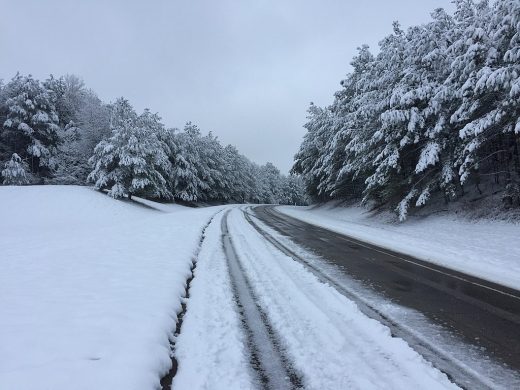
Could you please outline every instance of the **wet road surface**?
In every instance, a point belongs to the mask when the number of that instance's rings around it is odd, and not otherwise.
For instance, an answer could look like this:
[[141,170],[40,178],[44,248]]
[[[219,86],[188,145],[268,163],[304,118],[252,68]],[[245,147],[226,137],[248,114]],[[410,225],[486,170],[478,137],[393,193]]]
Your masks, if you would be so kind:
[[423,314],[433,322],[453,331],[465,342],[477,346],[482,349],[495,361],[507,364],[511,368],[520,372],[520,292],[398,253],[387,250],[310,224],[285,215],[279,212],[272,206],[259,206],[254,209],[256,216],[263,222],[289,238],[297,244],[317,254],[327,261],[337,266],[350,276],[368,286],[379,294],[402,306],[416,310]]

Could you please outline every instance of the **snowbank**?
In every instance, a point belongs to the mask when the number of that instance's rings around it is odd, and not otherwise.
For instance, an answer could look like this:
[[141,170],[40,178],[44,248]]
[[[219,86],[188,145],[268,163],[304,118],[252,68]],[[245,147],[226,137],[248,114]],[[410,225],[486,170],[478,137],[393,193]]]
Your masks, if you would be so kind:
[[32,187],[0,187],[0,325],[0,389],[149,389],[158,387],[160,377],[169,367],[169,336],[175,324],[175,315],[180,309],[180,299],[189,270],[192,256],[199,242],[202,227],[219,208],[190,209],[175,205],[168,214],[127,202],[116,201],[88,188],[67,186],[36,186]]
[[517,241],[520,234],[520,225],[508,222],[487,220],[471,221],[460,219],[452,215],[442,215],[419,218],[410,217],[404,224],[395,224],[370,215],[366,210],[360,207],[335,207],[331,204],[320,207],[306,207],[280,206],[278,210],[292,217],[390,249],[411,255],[421,259],[520,290],[520,246]]

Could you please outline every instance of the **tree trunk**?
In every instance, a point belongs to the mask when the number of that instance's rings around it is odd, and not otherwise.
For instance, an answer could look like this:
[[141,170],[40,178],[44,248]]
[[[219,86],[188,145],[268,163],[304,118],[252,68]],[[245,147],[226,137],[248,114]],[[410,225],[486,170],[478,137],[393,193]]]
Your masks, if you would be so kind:
[[514,163],[516,172],[518,177],[520,177],[520,157],[518,145],[518,141],[520,138],[515,135],[513,135],[513,145]]

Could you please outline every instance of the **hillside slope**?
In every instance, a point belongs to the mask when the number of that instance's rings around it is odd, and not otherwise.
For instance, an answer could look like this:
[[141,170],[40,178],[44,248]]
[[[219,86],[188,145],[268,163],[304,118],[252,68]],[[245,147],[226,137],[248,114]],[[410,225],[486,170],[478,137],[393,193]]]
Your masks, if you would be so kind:
[[170,367],[168,338],[175,326],[176,314],[180,309],[184,285],[190,270],[191,258],[200,240],[202,228],[220,208],[189,209],[177,206],[165,213],[138,205],[114,200],[89,188],[69,186],[34,186],[30,187],[0,187],[0,306],[0,389],[64,388],[85,389],[150,389],[158,386],[160,377]]

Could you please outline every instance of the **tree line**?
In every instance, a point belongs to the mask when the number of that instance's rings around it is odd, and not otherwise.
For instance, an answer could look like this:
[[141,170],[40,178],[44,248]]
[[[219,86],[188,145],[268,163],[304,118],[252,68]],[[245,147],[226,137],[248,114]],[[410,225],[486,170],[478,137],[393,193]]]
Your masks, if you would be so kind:
[[361,46],[351,63],[353,69],[341,83],[341,89],[335,93],[333,103],[327,107],[310,106],[305,137],[296,156],[292,172],[303,175],[308,193],[313,200],[354,199],[380,207],[394,209],[403,221],[411,210],[421,207],[434,198],[440,198],[449,203],[468,194],[500,194],[505,206],[520,206],[520,2],[516,0],[477,1],[473,0],[454,0],[456,10],[452,16],[440,8],[433,11],[431,22],[403,31],[396,21],[392,33],[379,42],[379,53],[374,56],[366,45]]
[[304,204],[305,198],[302,181],[298,177],[282,175],[273,164],[258,165],[250,161],[231,145],[223,146],[211,132],[204,135],[198,127],[190,122],[181,130],[164,126],[159,115],[147,109],[138,115],[127,99],[121,98],[110,104],[106,104],[76,76],[50,77],[42,82],[30,76],[18,75],[5,84],[0,81],[0,168],[2,183],[8,185],[39,184],[70,184],[83,185],[88,183],[116,198],[135,195],[147,198],[191,202],[202,201],[298,204]]

